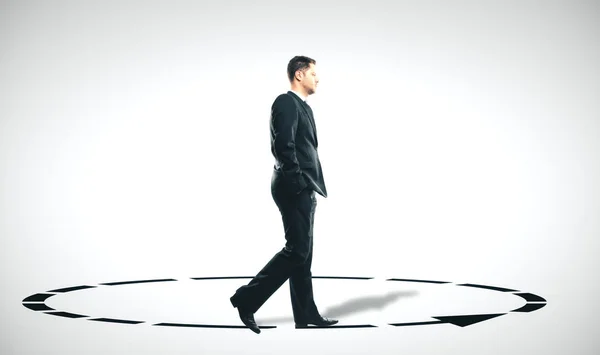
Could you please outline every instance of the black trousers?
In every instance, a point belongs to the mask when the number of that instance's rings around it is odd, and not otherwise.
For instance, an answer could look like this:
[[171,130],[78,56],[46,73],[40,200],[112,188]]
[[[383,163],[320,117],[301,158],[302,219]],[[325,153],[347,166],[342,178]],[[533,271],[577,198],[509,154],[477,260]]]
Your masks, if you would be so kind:
[[316,201],[315,192],[309,188],[305,188],[298,194],[290,190],[290,186],[284,181],[279,172],[275,169],[271,183],[271,190],[272,196],[281,213],[285,234],[286,243],[284,248],[275,254],[272,258],[248,284],[240,287],[231,298],[232,304],[255,313],[266,301],[289,278],[290,293],[295,323],[306,322],[319,316],[313,295],[311,266],[313,251],[313,230]]

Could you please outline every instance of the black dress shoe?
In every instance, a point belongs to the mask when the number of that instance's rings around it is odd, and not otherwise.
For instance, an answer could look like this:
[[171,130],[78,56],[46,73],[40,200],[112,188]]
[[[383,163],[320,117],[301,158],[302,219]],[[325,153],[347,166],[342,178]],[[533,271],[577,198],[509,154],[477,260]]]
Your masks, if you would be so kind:
[[298,328],[302,328],[307,327],[309,323],[310,324],[317,326],[330,326],[335,324],[338,323],[338,320],[326,318],[327,317],[320,317],[310,321],[304,322],[296,323],[295,327]]
[[256,323],[254,318],[253,313],[244,310],[238,307],[238,310],[239,316],[242,322],[255,333],[260,334],[261,330],[260,329]]

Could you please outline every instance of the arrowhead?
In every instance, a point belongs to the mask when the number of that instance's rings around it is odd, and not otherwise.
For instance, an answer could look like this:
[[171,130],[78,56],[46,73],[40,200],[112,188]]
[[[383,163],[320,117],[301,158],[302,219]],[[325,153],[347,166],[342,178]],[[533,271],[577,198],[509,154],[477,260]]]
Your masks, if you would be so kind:
[[432,317],[439,320],[445,323],[450,323],[462,327],[468,326],[477,323],[497,317],[507,313],[502,313],[500,314],[492,314],[472,315],[452,316]]

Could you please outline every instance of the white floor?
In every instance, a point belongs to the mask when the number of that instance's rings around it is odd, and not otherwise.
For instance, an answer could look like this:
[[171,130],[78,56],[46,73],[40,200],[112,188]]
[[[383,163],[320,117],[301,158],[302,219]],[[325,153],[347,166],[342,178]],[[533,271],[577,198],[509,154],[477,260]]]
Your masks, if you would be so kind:
[[[0,279],[2,285],[0,355],[58,354],[560,354],[597,355],[600,345],[597,335],[600,210],[600,138],[599,4],[591,1],[556,1],[542,5],[532,1],[449,2],[309,1],[293,6],[285,2],[125,1],[84,2],[2,1],[0,16]],[[244,328],[158,326],[154,324],[241,325],[228,297],[248,279],[196,280],[192,278],[252,276],[284,245],[281,217],[269,193],[273,159],[269,147],[269,113],[274,98],[288,89],[285,68],[295,54],[316,58],[320,81],[318,92],[309,98],[318,130],[319,152],[329,197],[317,196],[313,276],[368,277],[364,280],[314,278],[315,298],[322,314],[341,320],[337,329],[294,329],[287,282],[255,315],[259,324],[270,327],[258,335]],[[503,314],[465,327],[456,316]],[[171,281],[107,285],[116,282],[155,279]],[[388,280],[393,278],[449,282],[443,284]],[[134,324],[89,320],[99,318],[139,321]],[[82,285],[95,286],[70,292],[47,292]],[[468,287],[461,284],[487,285],[516,291]],[[53,316],[47,308],[84,317]]]
[[[438,340],[450,335],[464,337],[468,334],[483,334],[500,331],[508,337],[515,336],[512,328],[536,323],[536,319],[545,318],[553,311],[546,308],[546,300],[516,290],[483,288],[479,285],[446,282],[442,283],[371,278],[351,279],[315,278],[314,284],[322,314],[341,320],[334,328],[295,329],[286,284],[255,314],[258,324],[265,327],[259,336],[242,327],[236,312],[228,302],[228,297],[243,279],[216,279],[206,280],[191,278],[172,279],[168,278],[116,284],[78,285],[79,289],[54,289],[25,300],[24,304],[37,314],[38,319],[30,319],[34,324],[50,326],[49,330],[42,332],[60,331],[70,333],[71,342],[61,342],[52,345],[55,352],[75,351],[73,347],[89,346],[89,342],[81,343],[71,332],[96,333],[97,338],[93,347],[81,352],[97,352],[146,351],[188,353],[199,351],[214,353],[225,353],[246,350],[252,353],[276,353],[276,349],[270,349],[284,339],[293,344],[305,340],[313,346],[290,349],[289,352],[324,349],[354,353],[363,348],[360,344],[368,338],[382,342],[370,346],[379,350],[411,347],[411,351],[443,351],[448,345],[441,346]],[[487,315],[492,318],[464,322],[467,316],[477,317]],[[175,343],[164,344],[166,334],[180,339]],[[534,313],[522,309],[526,305],[542,307]],[[130,346],[132,341],[135,347],[116,351],[117,344]],[[262,350],[249,348],[253,345],[268,347]],[[507,340],[497,339],[496,343],[507,344]],[[48,340],[46,335],[37,338]],[[432,336],[436,341],[428,341]]]

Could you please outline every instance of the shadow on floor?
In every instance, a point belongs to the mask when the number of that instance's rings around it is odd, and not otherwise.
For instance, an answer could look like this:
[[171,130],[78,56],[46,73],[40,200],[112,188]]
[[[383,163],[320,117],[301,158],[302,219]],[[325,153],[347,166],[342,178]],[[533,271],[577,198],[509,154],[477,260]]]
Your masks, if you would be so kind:
[[[325,311],[321,311],[321,315],[328,317],[335,318],[367,311],[376,310],[381,310],[394,302],[400,298],[406,298],[418,295],[418,291],[399,291],[397,292],[391,292],[381,296],[370,296],[360,297],[348,300],[338,305],[329,307]],[[262,318],[256,316],[256,320],[258,324],[270,324],[293,323],[294,321],[293,316]],[[290,313],[291,311],[291,304],[290,306]]]

